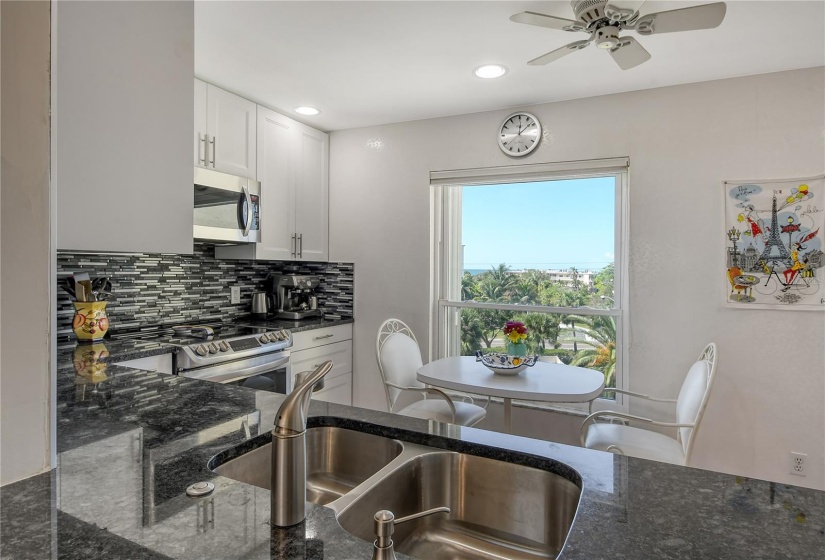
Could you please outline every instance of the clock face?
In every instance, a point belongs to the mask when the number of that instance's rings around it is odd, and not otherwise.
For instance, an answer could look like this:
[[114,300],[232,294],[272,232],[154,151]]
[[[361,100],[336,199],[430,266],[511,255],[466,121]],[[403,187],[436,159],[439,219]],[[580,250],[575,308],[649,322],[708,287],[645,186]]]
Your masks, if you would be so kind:
[[532,152],[539,144],[541,137],[541,125],[536,117],[528,113],[516,113],[506,118],[500,129],[498,142],[501,149],[508,155],[519,157],[524,156]]

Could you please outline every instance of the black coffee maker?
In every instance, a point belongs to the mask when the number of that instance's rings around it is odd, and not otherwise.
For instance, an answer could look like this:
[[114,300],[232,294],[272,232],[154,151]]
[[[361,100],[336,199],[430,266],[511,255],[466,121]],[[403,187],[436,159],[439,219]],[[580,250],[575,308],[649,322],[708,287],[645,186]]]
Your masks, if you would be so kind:
[[271,273],[266,277],[265,286],[267,297],[267,305],[269,314],[275,318],[294,320],[299,320],[322,315],[318,306],[318,298],[315,292],[320,283],[320,277],[302,274],[284,273]]

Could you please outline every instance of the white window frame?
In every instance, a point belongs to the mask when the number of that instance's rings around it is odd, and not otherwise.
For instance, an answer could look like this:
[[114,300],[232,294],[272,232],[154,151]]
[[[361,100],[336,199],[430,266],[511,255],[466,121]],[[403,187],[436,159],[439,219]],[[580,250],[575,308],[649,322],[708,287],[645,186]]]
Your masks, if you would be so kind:
[[[630,339],[628,273],[629,265],[629,158],[611,158],[598,160],[524,165],[464,170],[431,172],[431,296],[429,353],[431,359],[443,358],[456,343],[455,338],[461,330],[448,328],[449,310],[472,307],[531,312],[608,316],[617,317],[617,368],[615,379],[617,389],[628,390],[628,380]],[[459,244],[462,228],[461,189],[450,187],[506,184],[592,178],[613,176],[616,186],[614,248],[614,305],[612,309],[573,308],[532,305],[498,304],[460,301],[460,279],[463,272],[463,247]],[[629,400],[618,393],[615,400],[598,398],[593,406],[594,411],[605,408],[627,410]],[[582,412],[587,410],[587,404],[555,403],[548,408],[559,408]],[[451,314],[460,320],[458,312]]]

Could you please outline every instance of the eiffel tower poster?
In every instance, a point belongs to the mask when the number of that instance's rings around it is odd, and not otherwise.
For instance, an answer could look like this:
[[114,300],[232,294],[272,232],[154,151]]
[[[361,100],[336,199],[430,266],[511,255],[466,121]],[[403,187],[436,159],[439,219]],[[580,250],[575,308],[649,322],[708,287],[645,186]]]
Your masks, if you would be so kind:
[[780,230],[778,225],[777,208],[777,193],[774,192],[772,200],[771,223],[768,238],[765,243],[765,247],[762,253],[761,258],[765,263],[774,265],[778,263],[783,264],[788,267],[792,266],[793,262],[790,254],[780,238]]
[[763,308],[825,311],[825,220],[825,176],[799,179],[755,181],[725,181],[725,232],[726,254],[724,281],[726,306],[738,308]]

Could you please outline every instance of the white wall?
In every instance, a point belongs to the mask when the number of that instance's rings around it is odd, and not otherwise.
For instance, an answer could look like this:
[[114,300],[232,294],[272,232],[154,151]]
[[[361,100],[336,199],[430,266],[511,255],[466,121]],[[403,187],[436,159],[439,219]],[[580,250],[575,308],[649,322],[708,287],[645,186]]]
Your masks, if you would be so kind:
[[[551,136],[524,163],[630,156],[630,251],[631,337],[629,383],[632,390],[675,396],[688,368],[705,344],[713,339],[719,346],[718,378],[695,449],[695,464],[704,468],[825,489],[825,316],[817,312],[732,310],[722,306],[723,272],[722,180],[788,178],[821,174],[825,168],[825,68],[816,68],[531,106]],[[496,147],[496,129],[510,110],[483,113],[336,132],[331,135],[330,192],[330,259],[356,263],[354,385],[355,405],[384,409],[385,403],[374,355],[374,338],[380,322],[391,315],[407,321],[422,341],[427,341],[430,286],[429,171],[514,164]],[[790,450],[809,454],[810,473],[806,479],[788,475]],[[633,413],[651,412],[634,406]],[[382,141],[378,150],[371,140]]]
[[0,239],[0,283],[4,289],[0,293],[0,347],[0,486],[49,469],[51,432],[49,355],[50,351],[49,320],[51,313],[50,229],[49,224],[49,102],[50,2],[3,1],[0,5],[2,49],[2,83],[0,96],[1,146]]
[[103,251],[192,253],[193,147],[194,3],[188,0],[163,2],[126,1],[110,2],[84,1],[57,3],[57,48],[54,63],[57,86],[55,104],[55,186],[57,213],[57,249]]

